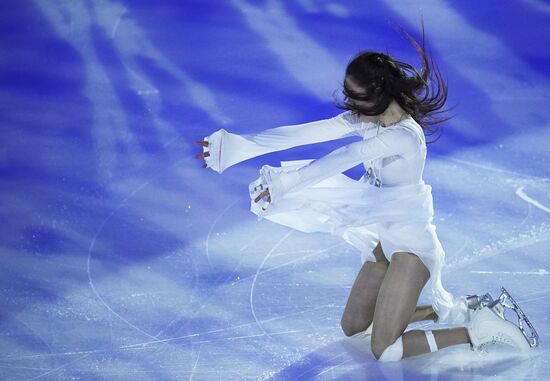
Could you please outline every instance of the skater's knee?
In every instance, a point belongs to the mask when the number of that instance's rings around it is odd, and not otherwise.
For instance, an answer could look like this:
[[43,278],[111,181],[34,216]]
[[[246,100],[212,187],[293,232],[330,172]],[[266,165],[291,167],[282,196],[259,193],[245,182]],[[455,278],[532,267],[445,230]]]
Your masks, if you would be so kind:
[[340,325],[342,330],[347,337],[348,337],[352,336],[360,331],[355,330],[352,323],[342,318]]
[[382,322],[377,325],[373,331],[373,334],[371,338],[371,349],[376,359],[380,360],[383,354],[386,352],[386,359],[388,355],[387,349],[390,348],[389,352],[393,353],[395,352],[395,348],[399,349],[399,339],[403,333],[395,329],[391,329],[384,323],[386,322]]
[[364,319],[355,319],[351,318],[347,315],[344,315],[341,320],[340,324],[343,331],[345,335],[349,337],[361,332],[366,331],[372,322],[367,321]]
[[382,340],[374,338],[371,341],[371,348],[374,355],[376,359],[382,362],[389,362],[402,360],[403,352],[402,336],[400,336],[392,342],[388,340]]
[[371,349],[373,354],[377,360],[380,359],[381,356],[384,351],[391,343],[390,341],[380,339],[375,336],[371,338]]

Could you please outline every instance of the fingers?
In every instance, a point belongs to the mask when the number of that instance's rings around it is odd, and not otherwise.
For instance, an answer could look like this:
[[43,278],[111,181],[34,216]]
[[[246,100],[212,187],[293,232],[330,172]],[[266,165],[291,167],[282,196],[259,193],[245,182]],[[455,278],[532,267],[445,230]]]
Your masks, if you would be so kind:
[[[205,157],[209,157],[210,155],[211,154],[207,151],[200,154],[198,154],[194,157],[197,159],[200,159]],[[208,147],[209,145],[210,144],[206,141],[202,140],[197,140],[196,143],[204,147]],[[205,162],[202,166],[203,168],[207,168],[208,166]]]
[[265,190],[258,195],[254,200],[255,203],[256,201],[256,203],[265,196],[267,195],[268,191],[267,189]]
[[195,156],[198,159],[210,156],[209,152],[208,151],[203,153],[202,153]]
[[268,202],[271,202],[271,198],[269,193],[269,189],[267,188],[257,196],[254,200],[256,203],[265,196],[268,196]]

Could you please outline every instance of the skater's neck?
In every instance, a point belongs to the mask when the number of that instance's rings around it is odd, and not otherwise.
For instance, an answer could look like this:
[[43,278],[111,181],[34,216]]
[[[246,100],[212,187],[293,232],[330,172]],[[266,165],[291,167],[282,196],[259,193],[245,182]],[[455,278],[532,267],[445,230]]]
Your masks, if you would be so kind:
[[379,122],[382,127],[389,127],[405,119],[410,116],[394,99],[392,101],[386,110],[380,115],[378,117]]
[[373,116],[361,115],[359,117],[362,122],[367,122],[380,123],[380,126],[385,128],[393,125],[411,116],[393,99],[390,104],[382,114],[377,115]]

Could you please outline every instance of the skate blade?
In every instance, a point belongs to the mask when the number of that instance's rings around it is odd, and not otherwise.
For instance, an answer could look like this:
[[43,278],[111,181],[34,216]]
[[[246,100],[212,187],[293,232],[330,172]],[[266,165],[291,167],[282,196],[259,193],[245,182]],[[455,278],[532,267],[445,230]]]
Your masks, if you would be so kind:
[[469,309],[474,310],[482,308],[494,302],[494,300],[490,293],[485,294],[481,296],[477,295],[467,295],[466,298],[467,304]]
[[518,323],[516,324],[529,344],[531,348],[537,347],[539,342],[539,336],[532,324],[525,314],[507,290],[501,286],[502,293],[499,298],[489,305],[490,308],[502,318],[507,320],[504,315],[505,308],[511,309],[516,315],[518,319]]

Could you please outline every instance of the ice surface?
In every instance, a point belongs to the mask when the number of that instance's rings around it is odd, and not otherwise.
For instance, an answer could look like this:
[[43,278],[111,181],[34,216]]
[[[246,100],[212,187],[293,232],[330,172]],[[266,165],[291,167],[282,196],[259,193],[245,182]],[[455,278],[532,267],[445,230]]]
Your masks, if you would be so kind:
[[[1,243],[0,379],[5,380],[450,380],[455,379],[540,380],[550,371],[548,343],[550,323],[550,120],[547,110],[549,95],[548,7],[541,1],[457,3],[430,0],[410,2],[268,1],[39,1],[3,2],[0,8],[2,57],[0,61],[1,177],[2,216]],[[194,142],[220,128],[242,133],[329,117],[339,112],[330,103],[349,58],[360,49],[388,50],[399,58],[419,64],[413,49],[391,29],[398,22],[417,37],[422,13],[428,41],[443,73],[449,77],[449,104],[457,104],[456,117],[444,125],[442,139],[429,147],[424,180],[433,187],[436,228],[448,257],[442,280],[455,295],[490,292],[497,297],[501,284],[511,292],[540,333],[540,347],[522,358],[504,346],[493,346],[487,355],[474,354],[466,344],[390,364],[375,361],[367,341],[345,338],[339,325],[346,298],[361,263],[359,253],[338,238],[323,234],[305,234],[256,218],[249,210],[248,183],[256,178],[262,164],[277,165],[282,160],[318,157],[342,145],[342,141],[290,150],[247,161],[220,174],[201,168],[202,162],[193,157],[203,150]],[[438,328],[424,321],[410,327]],[[357,168],[347,173],[353,178],[361,176]]]

